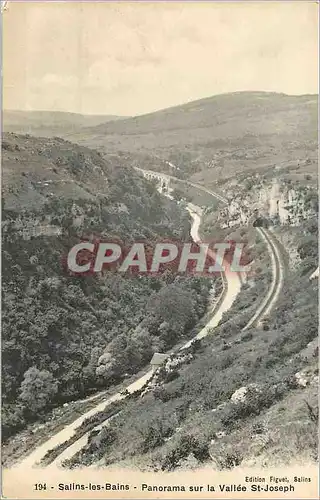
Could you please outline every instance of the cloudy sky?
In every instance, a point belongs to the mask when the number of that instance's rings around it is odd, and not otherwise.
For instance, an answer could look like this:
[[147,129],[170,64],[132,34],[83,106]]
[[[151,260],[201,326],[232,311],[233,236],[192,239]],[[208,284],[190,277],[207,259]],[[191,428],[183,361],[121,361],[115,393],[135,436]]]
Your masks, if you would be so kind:
[[317,6],[315,2],[194,2],[94,2],[10,2],[4,14],[3,31],[4,109],[11,109],[71,111],[80,113],[129,115],[140,114],[220,93],[242,90],[261,90],[282,92],[290,94],[317,93]]

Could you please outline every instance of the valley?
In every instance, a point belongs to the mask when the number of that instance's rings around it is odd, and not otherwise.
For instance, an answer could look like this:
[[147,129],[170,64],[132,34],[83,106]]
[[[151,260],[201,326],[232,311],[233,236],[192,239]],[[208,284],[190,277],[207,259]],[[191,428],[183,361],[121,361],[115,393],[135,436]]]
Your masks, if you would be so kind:
[[[219,469],[301,460],[314,461],[317,369],[317,285],[310,277],[317,267],[316,139],[314,132],[316,97],[242,92],[213,97],[148,115],[90,125],[81,124],[81,131],[51,128],[56,137],[36,138],[36,129],[26,137],[13,131],[4,135],[3,227],[5,268],[4,283],[5,328],[4,429],[6,442],[4,460],[13,467],[31,467],[39,463],[46,467],[123,466],[155,471],[196,468],[205,463]],[[60,258],[80,236],[94,240],[97,236],[158,241],[162,238],[176,238],[184,241],[229,240],[248,243],[252,251],[252,272],[243,277],[227,272],[223,279],[172,275],[127,279],[107,275],[76,278],[64,275]],[[169,353],[169,358],[156,371],[147,368],[153,353]],[[292,438],[283,449],[278,448],[288,427]],[[42,398],[30,398],[40,383]],[[24,442],[21,451],[16,451],[20,435]],[[37,435],[40,420],[44,429]]]

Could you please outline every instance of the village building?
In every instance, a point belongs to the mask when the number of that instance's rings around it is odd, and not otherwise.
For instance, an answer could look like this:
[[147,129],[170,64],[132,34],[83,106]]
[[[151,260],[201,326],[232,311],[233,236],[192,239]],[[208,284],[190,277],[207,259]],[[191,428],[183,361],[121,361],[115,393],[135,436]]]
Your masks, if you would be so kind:
[[168,357],[168,355],[167,354],[159,353],[154,353],[154,354],[150,362],[151,366],[154,370],[158,369],[164,362]]

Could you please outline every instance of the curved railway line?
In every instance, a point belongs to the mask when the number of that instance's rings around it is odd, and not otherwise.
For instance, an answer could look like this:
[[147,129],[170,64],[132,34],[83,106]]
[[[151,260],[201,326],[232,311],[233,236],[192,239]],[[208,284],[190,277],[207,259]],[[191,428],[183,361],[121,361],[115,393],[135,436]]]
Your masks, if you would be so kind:
[[272,281],[268,293],[255,313],[243,329],[243,331],[255,325],[259,326],[264,318],[265,320],[269,315],[279,296],[283,283],[283,266],[279,250],[275,239],[269,230],[261,227],[256,227],[256,229],[266,244],[270,255],[272,266]]
[[[51,466],[58,466],[67,458],[71,458],[74,454],[85,446],[89,432],[77,440],[71,445],[67,443],[70,438],[80,425],[89,417],[103,410],[114,401],[118,401],[126,397],[121,393],[117,393],[110,397],[106,400],[98,403],[93,409],[87,410],[79,417],[39,446],[15,465],[13,467],[23,468],[36,466],[40,463],[46,453],[50,450],[65,443],[66,447],[62,446],[61,451],[58,456],[51,462]],[[283,283],[283,270],[280,255],[274,238],[269,231],[261,227],[257,227],[256,229],[266,244],[271,258],[272,266],[272,282],[267,295],[243,330],[259,324],[270,312],[278,297]],[[224,312],[229,309],[240,290],[242,281],[238,273],[233,273],[233,279],[222,274],[222,283],[223,285],[221,293],[211,312],[212,317],[201,331],[190,341],[179,349],[188,348],[193,339],[199,339],[204,337],[208,334],[210,330],[218,325]],[[174,180],[188,184],[213,196],[225,204],[228,204],[228,200],[208,189],[200,185],[179,179],[172,176],[167,176]],[[152,370],[150,370],[126,388],[129,393],[140,389],[148,380],[152,374]],[[197,226],[196,233],[200,223],[200,217],[198,221],[194,218],[194,222]],[[101,424],[106,425],[110,417]],[[159,173],[159,176],[164,175]],[[100,424],[97,429],[102,425]]]
[[[261,227],[255,227],[258,233],[266,245],[271,259],[272,271],[272,281],[267,295],[262,302],[255,313],[243,329],[246,330],[253,326],[259,326],[263,320],[269,315],[278,297],[283,284],[283,268],[279,250],[277,246],[277,242],[268,229]],[[159,172],[146,170],[136,167],[135,170],[145,173],[152,174],[161,178],[165,178],[191,186],[212,196],[228,206],[228,200],[219,194],[212,191],[199,184]],[[227,286],[227,284],[223,278],[224,286]]]

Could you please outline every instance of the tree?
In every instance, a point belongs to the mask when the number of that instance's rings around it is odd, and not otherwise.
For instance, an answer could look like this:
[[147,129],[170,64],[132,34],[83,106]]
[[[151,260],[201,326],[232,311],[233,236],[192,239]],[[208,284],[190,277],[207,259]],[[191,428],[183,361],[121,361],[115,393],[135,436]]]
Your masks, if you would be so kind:
[[97,346],[92,349],[89,362],[87,366],[84,367],[83,371],[84,379],[90,381],[94,381],[96,378],[96,370],[99,364],[99,361],[101,357],[101,347]]
[[142,327],[138,326],[133,333],[130,340],[133,348],[138,352],[141,358],[141,363],[147,363],[151,358],[153,353],[152,346],[152,338],[147,328]]
[[168,323],[171,329],[176,331],[182,333],[185,327],[195,316],[194,305],[191,292],[183,289],[181,285],[174,283],[165,287],[164,287],[154,296],[148,301],[147,309],[162,321]]
[[186,194],[182,189],[176,188],[175,188],[172,193],[173,198],[177,201],[182,201],[180,200],[184,199],[187,201],[191,201],[191,199],[190,195]]
[[40,370],[35,367],[31,367],[24,373],[24,379],[21,384],[19,398],[26,408],[33,413],[35,413],[40,410],[44,409],[57,393],[58,389],[58,383],[49,371],[45,370]]

